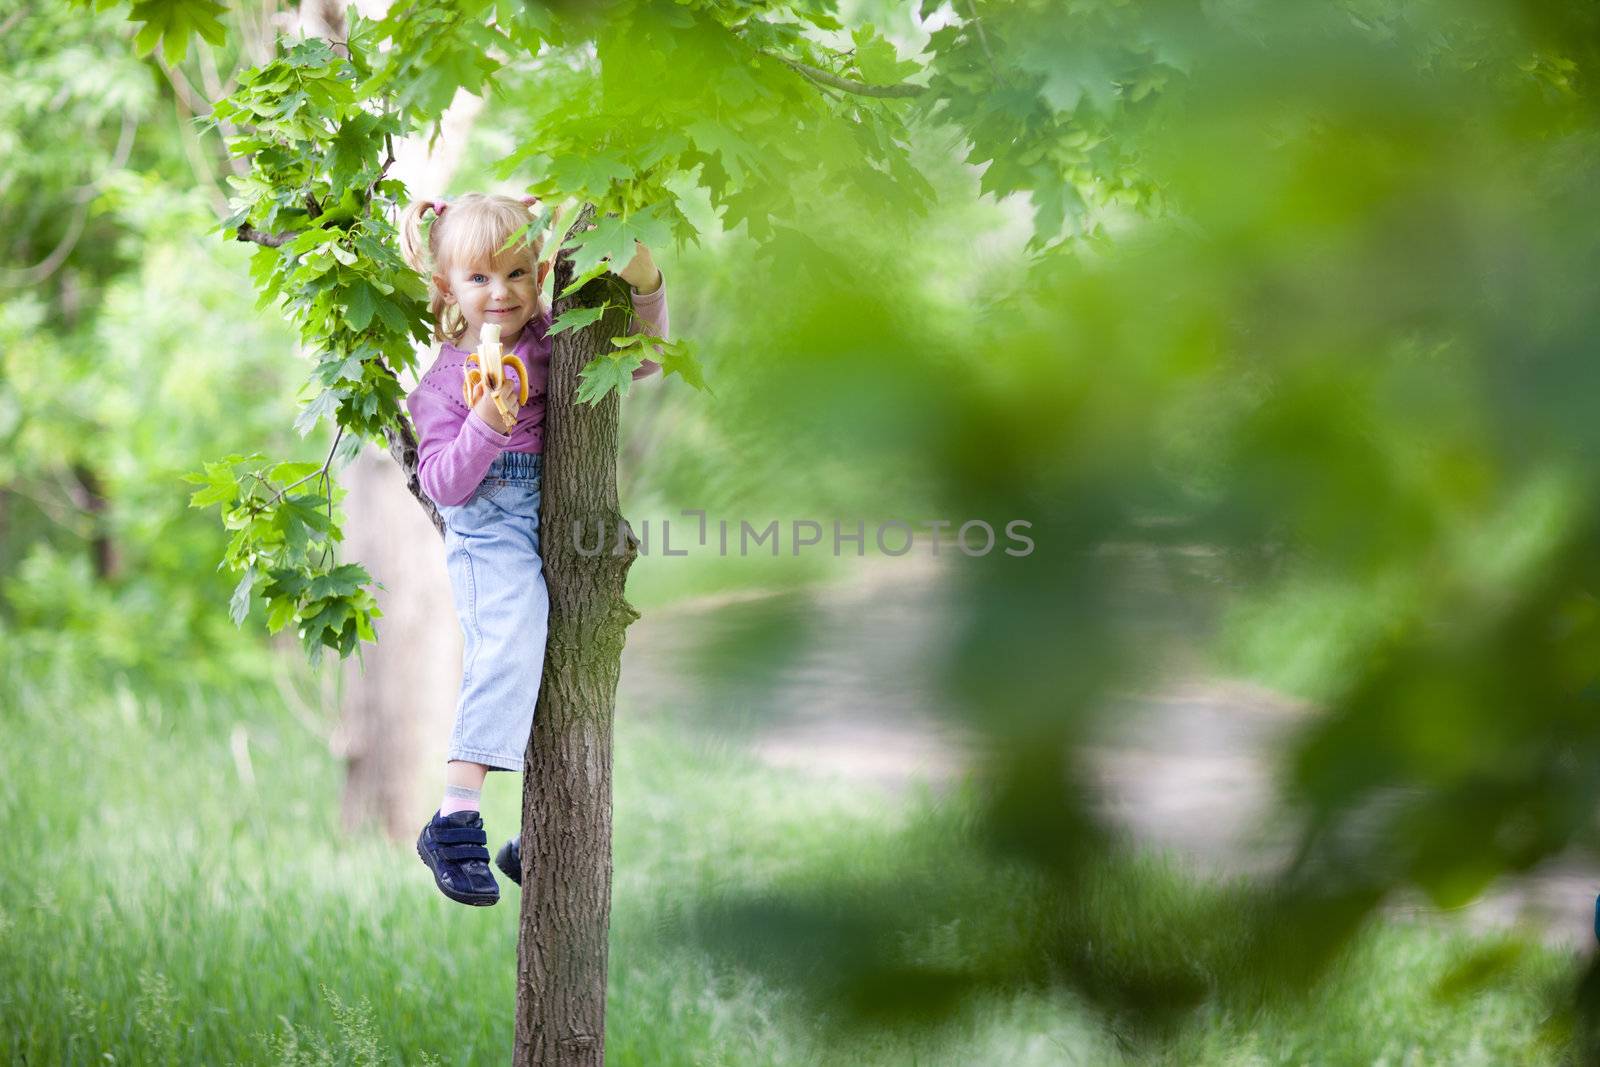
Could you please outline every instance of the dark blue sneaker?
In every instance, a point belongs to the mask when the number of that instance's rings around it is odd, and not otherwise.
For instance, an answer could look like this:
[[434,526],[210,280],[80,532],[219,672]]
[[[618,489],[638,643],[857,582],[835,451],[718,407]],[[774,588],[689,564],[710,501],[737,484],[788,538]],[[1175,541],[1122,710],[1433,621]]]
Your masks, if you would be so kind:
[[520,835],[510,839],[500,848],[495,857],[495,863],[510,880],[520,886],[522,870],[520,856]]
[[485,846],[487,840],[479,812],[467,809],[443,817],[437,813],[421,831],[417,844],[417,853],[433,873],[439,889],[449,898],[461,903],[480,906],[494,905],[499,899],[499,887],[488,868],[489,854]]

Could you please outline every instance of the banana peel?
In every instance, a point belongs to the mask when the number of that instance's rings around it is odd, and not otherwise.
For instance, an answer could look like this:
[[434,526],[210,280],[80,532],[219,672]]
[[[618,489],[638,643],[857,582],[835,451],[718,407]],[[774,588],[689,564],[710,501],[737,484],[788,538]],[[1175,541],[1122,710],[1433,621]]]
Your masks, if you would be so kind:
[[478,350],[470,354],[465,361],[463,388],[464,399],[470,409],[486,387],[498,411],[508,423],[514,420],[515,414],[507,410],[499,395],[499,387],[504,378],[505,368],[509,366],[517,372],[519,405],[526,404],[528,397],[528,374],[522,361],[514,354],[502,353],[500,339],[500,324],[485,323],[481,330]]

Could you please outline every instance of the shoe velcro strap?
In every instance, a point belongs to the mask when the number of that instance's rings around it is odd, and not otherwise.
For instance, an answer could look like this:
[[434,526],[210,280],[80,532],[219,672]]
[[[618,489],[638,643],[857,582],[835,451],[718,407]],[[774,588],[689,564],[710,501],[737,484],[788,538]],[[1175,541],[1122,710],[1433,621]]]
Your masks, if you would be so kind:
[[487,844],[486,830],[480,827],[436,827],[433,831],[433,836],[436,841],[443,843],[468,843]]
[[489,854],[485,848],[476,845],[465,844],[461,845],[451,845],[440,848],[437,854],[446,859],[460,861],[477,859],[485,861],[489,860]]

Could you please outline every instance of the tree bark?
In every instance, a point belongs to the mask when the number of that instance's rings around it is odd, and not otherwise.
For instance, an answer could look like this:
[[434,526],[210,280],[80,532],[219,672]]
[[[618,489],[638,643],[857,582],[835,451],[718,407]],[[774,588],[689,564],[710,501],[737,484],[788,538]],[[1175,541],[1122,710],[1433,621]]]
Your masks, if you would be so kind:
[[[616,479],[619,401],[614,392],[596,407],[575,403],[580,368],[627,330],[628,312],[615,310],[584,330],[555,335],[547,396],[541,511],[541,546],[550,598],[549,630],[544,668],[524,774],[522,844],[523,867],[514,1060],[515,1065],[599,1065],[603,1063],[609,915],[612,877],[612,729],[625,628],[639,616],[624,597],[626,574],[638,552],[619,510]],[[606,298],[606,282],[596,279],[554,309],[599,306]],[[556,263],[555,292],[559,293],[574,276],[564,253]],[[574,226],[580,230],[592,224],[592,207],[585,205]]]

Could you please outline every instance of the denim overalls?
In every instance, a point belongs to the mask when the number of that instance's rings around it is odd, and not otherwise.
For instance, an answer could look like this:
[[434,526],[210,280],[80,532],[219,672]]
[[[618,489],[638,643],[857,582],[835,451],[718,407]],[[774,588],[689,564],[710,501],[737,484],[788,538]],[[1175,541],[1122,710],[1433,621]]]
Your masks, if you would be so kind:
[[542,453],[506,451],[495,458],[483,480],[464,504],[437,508],[446,525],[445,542],[449,579],[464,638],[462,682],[447,759],[482,763],[492,770],[522,771],[545,660],[549,601],[540,552],[539,519]]

